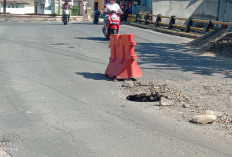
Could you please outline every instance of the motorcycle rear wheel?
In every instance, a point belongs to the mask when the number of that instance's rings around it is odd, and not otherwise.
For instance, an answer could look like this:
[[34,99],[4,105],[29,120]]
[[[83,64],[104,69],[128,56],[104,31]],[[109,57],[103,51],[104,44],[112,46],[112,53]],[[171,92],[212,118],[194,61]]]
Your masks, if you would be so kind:
[[109,33],[107,37],[106,35],[106,39],[110,39],[110,35],[118,34],[116,29],[109,29]]
[[115,29],[110,29],[110,33],[109,31],[110,35],[113,34],[117,34],[117,30]]

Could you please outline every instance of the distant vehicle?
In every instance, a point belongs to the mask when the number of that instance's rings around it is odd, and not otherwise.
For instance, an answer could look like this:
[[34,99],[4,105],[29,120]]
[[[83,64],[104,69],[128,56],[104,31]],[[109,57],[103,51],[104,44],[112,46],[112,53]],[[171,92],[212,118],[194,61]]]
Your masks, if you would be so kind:
[[111,11],[108,17],[107,24],[104,23],[104,26],[102,30],[104,35],[105,35],[106,38],[109,38],[111,34],[118,34],[120,23],[120,16],[115,12],[117,11]]

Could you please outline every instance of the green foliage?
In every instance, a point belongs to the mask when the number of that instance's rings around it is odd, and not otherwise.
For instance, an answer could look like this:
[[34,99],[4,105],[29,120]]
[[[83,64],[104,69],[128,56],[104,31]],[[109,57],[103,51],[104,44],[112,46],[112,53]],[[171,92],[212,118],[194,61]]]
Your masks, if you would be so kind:
[[77,5],[73,6],[72,5],[71,12],[71,16],[75,16],[79,15],[79,6]]

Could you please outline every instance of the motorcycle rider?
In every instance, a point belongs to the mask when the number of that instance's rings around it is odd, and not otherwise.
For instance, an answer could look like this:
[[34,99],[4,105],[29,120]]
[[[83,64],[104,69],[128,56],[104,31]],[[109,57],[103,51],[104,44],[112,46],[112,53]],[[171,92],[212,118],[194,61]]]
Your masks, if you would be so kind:
[[[118,13],[120,15],[123,13],[120,7],[116,2],[115,4],[115,0],[110,0],[110,2],[105,5],[104,8],[103,13],[105,14],[104,19],[103,25],[104,23],[104,25],[102,29],[103,29],[103,32],[105,32],[106,30],[108,18],[110,12],[112,11],[116,11],[116,13]],[[105,28],[105,31],[104,30]]]
[[[62,16],[62,21],[64,18],[64,14],[65,10],[69,10],[70,12],[71,6],[69,3],[69,0],[65,0],[65,2],[62,6],[61,8],[63,9]],[[70,17],[70,13],[68,16],[68,21]]]

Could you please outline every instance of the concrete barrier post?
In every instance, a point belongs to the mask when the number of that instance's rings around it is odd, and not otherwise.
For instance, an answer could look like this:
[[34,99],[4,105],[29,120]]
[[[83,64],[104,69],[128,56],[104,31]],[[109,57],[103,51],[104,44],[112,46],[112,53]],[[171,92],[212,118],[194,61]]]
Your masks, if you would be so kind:
[[134,21],[135,22],[137,23],[138,21],[139,13],[137,13]]
[[192,17],[189,17],[189,18],[186,23],[186,27],[185,32],[189,32],[190,30],[190,25],[191,27],[193,22],[192,21]]
[[145,19],[144,24],[147,25],[148,23],[147,21],[149,16],[148,14],[150,13],[147,13],[145,17]]
[[160,14],[158,14],[156,18],[156,21],[154,25],[156,26],[154,27],[159,27],[160,26],[159,21],[160,23],[162,19],[162,15]]
[[206,33],[210,30],[209,29],[213,28],[213,25],[211,21],[208,21],[210,22],[206,24],[205,27],[204,33]]
[[168,26],[168,29],[172,29],[173,28],[173,24],[175,24],[175,16],[171,16],[170,19]]

